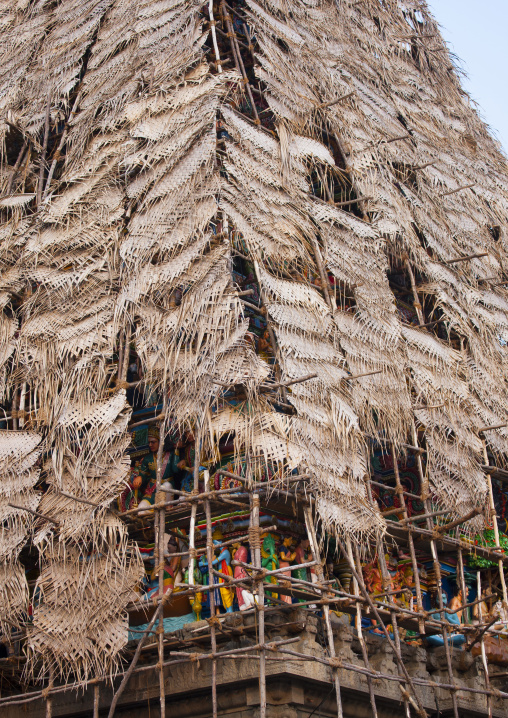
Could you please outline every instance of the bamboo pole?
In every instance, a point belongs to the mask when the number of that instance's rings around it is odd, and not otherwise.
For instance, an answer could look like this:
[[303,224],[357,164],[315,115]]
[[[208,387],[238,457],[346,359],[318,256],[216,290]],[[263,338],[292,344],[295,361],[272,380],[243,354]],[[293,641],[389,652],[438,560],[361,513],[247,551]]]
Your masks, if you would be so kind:
[[[251,501],[251,514],[249,536],[250,534],[249,544],[250,542],[251,556],[255,568],[261,570],[262,566],[261,561],[260,526],[259,518],[260,498],[258,493],[253,493]],[[259,669],[259,701],[260,705],[259,718],[266,718],[266,665],[264,648],[262,648],[260,654]],[[261,646],[265,644],[264,585],[263,580],[258,581],[258,603],[257,607],[258,623],[258,640]]]
[[[358,600],[356,603],[356,609],[355,622],[365,668],[371,670],[370,662],[368,657],[368,653],[362,628],[362,604]],[[367,683],[369,692],[369,696],[372,712],[372,717],[377,718],[378,715],[373,683],[371,676],[367,676]],[[353,553],[350,539],[347,536],[346,541],[346,546],[350,560],[354,561]],[[353,592],[355,596],[359,596],[359,587],[355,577],[353,577]]]
[[[155,544],[157,548],[157,557],[156,562],[159,587],[159,599],[161,603],[164,595],[165,537],[165,507],[163,506],[154,512],[155,535]],[[159,687],[160,709],[160,718],[165,718],[166,711],[164,671],[163,665],[164,661],[164,614],[163,609],[159,615],[159,621],[157,629],[159,662]],[[158,498],[161,494],[162,472],[164,435],[161,431],[159,437],[159,444],[157,452],[156,485],[156,496],[155,503],[158,504]],[[122,367],[126,367],[128,363],[130,328],[125,331],[125,342],[124,361]],[[167,390],[164,388],[163,413],[166,414],[167,408]]]
[[45,700],[45,718],[52,718],[52,702],[51,689],[53,688],[54,680],[54,670],[53,665],[50,665],[49,670],[49,676],[47,694]]
[[[439,612],[441,617],[445,622],[444,607],[442,596],[442,579],[441,570],[434,538],[432,537],[430,541],[432,560],[437,583],[437,588]],[[422,501],[426,510],[427,514],[431,514],[428,494],[428,480],[424,479],[423,468],[421,461],[421,454],[417,454],[417,465],[422,487]],[[448,632],[447,628],[443,623],[442,631],[447,668],[450,684],[455,685],[451,660],[450,649],[448,641]],[[456,690],[452,690],[451,695],[454,717],[459,718]],[[414,446],[418,446],[418,436],[414,422],[412,422],[412,438]],[[432,518],[426,518],[428,529],[432,531]]]
[[[171,588],[162,598],[155,612],[146,629],[145,628],[140,639],[135,653],[128,669],[125,673],[122,681],[118,689],[114,695],[108,714],[108,718],[113,718],[118,702],[126,687],[132,674],[133,674],[144,644],[154,625],[158,620],[160,615],[163,614],[163,607],[168,601],[172,592]],[[153,666],[150,666],[150,670],[153,670]]]
[[[207,498],[205,501],[206,523],[207,549],[207,560],[209,576],[209,584],[215,584],[212,571],[214,551],[212,536],[212,527],[210,502]],[[210,617],[210,626],[211,648],[214,655],[217,651],[215,622],[216,621],[215,612],[215,585],[209,593]],[[215,656],[212,660],[212,717],[217,718],[217,695],[216,672],[217,668]]]
[[48,97],[46,108],[44,130],[43,143],[41,155],[40,159],[39,176],[37,187],[37,207],[40,207],[43,195],[44,173],[46,162],[46,157],[48,145],[50,125],[50,109],[51,105],[50,101],[50,97]]
[[93,718],[99,718],[100,693],[100,688],[98,683],[94,685],[94,695],[93,714]]
[[[489,510],[490,516],[493,526],[496,548],[501,550],[495,505],[493,495],[491,474],[487,473],[486,478],[488,492]],[[508,608],[508,599],[506,582],[503,567],[503,561],[499,558],[498,565],[503,595],[503,601],[505,608]],[[486,441],[482,436],[482,451],[485,464],[488,464],[488,455]]]
[[[401,651],[400,636],[398,626],[395,599],[389,590],[390,582],[390,577],[387,566],[384,551],[384,544],[381,538],[378,544],[378,557],[384,589],[387,593],[387,598],[389,607],[395,647],[400,654]],[[403,699],[406,718],[411,718],[410,709],[410,704],[405,690],[403,693]],[[357,571],[361,574],[361,568],[360,564],[358,546],[355,544],[355,555],[357,559]],[[399,676],[401,674],[400,664],[398,667]]]
[[[316,567],[316,573],[320,582],[324,581],[323,569],[320,560],[319,548],[312,513],[310,506],[304,507],[304,517],[310,545]],[[335,648],[330,618],[330,610],[328,605],[323,605],[323,613],[327,634],[329,652],[332,659],[336,658]],[[337,714],[338,718],[343,718],[343,713],[340,683],[338,669],[334,670],[332,668],[332,672],[335,688],[337,707]]]
[[405,264],[409,275],[411,287],[413,295],[413,304],[415,308],[420,326],[422,326],[425,321],[422,309],[422,306],[420,302],[412,269],[409,257],[405,257]]
[[52,179],[64,145],[69,131],[69,128],[75,116],[81,95],[81,91],[78,91],[74,103],[62,134],[57,148],[53,156],[53,159],[48,174],[42,199],[44,200],[49,192]]
[[362,593],[381,628],[395,656],[397,662],[400,667],[406,681],[411,688],[415,697],[419,712],[422,717],[427,715],[422,705],[419,697],[414,687],[414,684],[406,668],[402,657],[391,638],[385,624],[382,619],[374,603],[368,593],[362,578],[357,571],[354,563],[341,540],[337,538],[337,544],[346,559]]
[[[480,633],[480,642],[482,662],[485,675],[485,684],[486,690],[490,691],[490,681],[487,658],[485,648],[484,639],[484,635]],[[478,597],[480,600],[482,595],[481,580],[481,574],[479,570],[477,572],[477,591]],[[487,710],[489,718],[492,718],[492,704],[491,697],[487,695]],[[481,600],[478,604],[479,621],[482,622],[482,607]]]
[[23,382],[21,385],[19,402],[18,415],[18,423],[19,429],[22,429],[24,426],[25,406],[27,389],[27,382]]
[[[195,531],[196,517],[198,505],[198,501],[194,501],[191,506],[191,513],[189,529],[189,576],[188,581],[190,586],[195,586],[194,577],[195,563],[197,555],[195,547]],[[198,448],[201,444],[201,430],[198,435],[195,446],[196,446],[193,471],[193,492],[195,496],[199,496],[199,472],[200,452]],[[205,489],[206,487],[208,482],[205,482]]]
[[208,7],[208,12],[210,20],[210,26],[212,38],[218,73],[220,74],[223,72],[221,59],[220,57],[216,33],[216,22],[214,18],[213,9],[213,0],[209,0]]
[[28,146],[28,141],[25,139],[9,177],[8,183],[6,187],[5,195],[10,195],[12,188],[15,178],[23,160],[23,158]]
[[224,0],[222,0],[221,5],[222,12],[228,31],[227,35],[230,40],[234,54],[238,72],[242,77],[242,81],[249,97],[254,117],[254,122],[256,125],[260,125],[260,121],[254,101],[253,94],[246,73],[238,41],[231,19],[231,17],[228,12]]
[[325,269],[319,245],[316,237],[313,235],[311,238],[315,258],[319,273],[326,302],[329,306],[332,313],[336,310],[336,307],[330,293],[328,276]]
[[[411,561],[415,583],[415,587],[417,602],[418,612],[423,614],[423,599],[417,562],[413,536],[410,525],[409,527],[408,538],[408,543],[410,551]],[[396,490],[403,509],[404,518],[408,518],[407,508],[397,460],[395,449],[392,444],[392,457],[394,468],[394,472],[396,484]],[[420,633],[424,633],[424,622],[419,619],[420,627]]]

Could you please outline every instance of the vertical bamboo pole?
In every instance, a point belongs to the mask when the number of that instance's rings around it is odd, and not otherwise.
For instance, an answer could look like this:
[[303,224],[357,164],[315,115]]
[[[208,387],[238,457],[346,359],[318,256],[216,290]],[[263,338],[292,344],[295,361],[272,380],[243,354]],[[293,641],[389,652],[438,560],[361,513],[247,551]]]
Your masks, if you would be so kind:
[[259,125],[260,123],[251,88],[246,73],[236,35],[231,18],[227,10],[224,0],[221,1],[221,10],[228,30],[227,34],[230,39],[231,47],[232,47],[236,66],[239,73],[242,77],[242,81],[249,97],[249,98],[254,116],[254,121],[256,125]]
[[[423,613],[423,600],[416,556],[412,531],[412,523],[407,523],[408,533],[408,543],[410,551],[411,560],[415,582],[415,587],[417,599],[417,607],[419,613]],[[396,452],[392,444],[392,459],[393,463],[397,494],[399,498],[403,512],[404,519],[408,518],[407,508],[404,495],[404,490],[401,481]],[[424,619],[419,617],[419,627],[420,633],[425,634],[425,628]]]
[[45,701],[46,705],[45,706],[45,718],[52,718],[52,699],[50,691],[53,687],[54,683],[54,669],[52,665],[50,665],[49,670],[48,690],[48,694]]
[[[480,643],[482,660],[485,674],[485,687],[487,691],[490,691],[490,679],[484,641],[484,635],[482,635]],[[479,570],[477,572],[477,589],[478,599],[481,599],[482,595],[481,578],[481,574]],[[487,709],[489,718],[492,718],[492,702],[491,697],[488,693],[487,698]],[[483,618],[483,614],[481,600],[478,604],[478,613],[480,626],[482,624]]]
[[[490,474],[486,474],[486,479],[488,491],[488,497],[490,510],[490,514],[493,525],[496,547],[500,552],[501,550],[499,536],[499,531],[497,522],[497,518],[492,487],[492,479]],[[508,601],[506,581],[505,578],[503,561],[499,558],[498,565],[503,595],[503,601],[505,608],[508,608]],[[482,444],[483,456],[485,465],[488,465],[488,453],[485,438],[482,437]]]
[[27,383],[23,382],[21,385],[20,397],[19,401],[18,420],[18,424],[20,429],[22,429],[24,425],[25,403],[26,399]]
[[26,150],[29,142],[25,139],[22,146],[12,170],[9,178],[5,193],[7,195],[9,195],[11,191],[15,178],[20,167]]
[[15,383],[13,390],[11,406],[12,426],[13,430],[18,430],[18,395],[19,385]]
[[[194,586],[194,573],[196,557],[195,540],[195,529],[197,509],[197,501],[193,501],[191,508],[191,513],[189,531],[189,578],[188,580],[189,586]],[[200,456],[201,436],[201,429],[197,432],[196,441],[196,448],[194,460],[193,475],[193,494],[197,495],[199,492],[199,474]],[[207,481],[205,487],[205,491],[208,490]],[[205,471],[205,476],[209,473]]]
[[45,199],[49,191],[51,183],[56,167],[57,163],[61,157],[61,153],[69,132],[69,128],[76,113],[81,95],[80,90],[77,94],[73,105],[57,148],[54,154],[53,158],[46,181],[43,195],[43,199]]
[[[157,559],[159,590],[159,599],[162,603],[164,592],[164,585],[165,543],[164,539],[165,527],[165,506],[155,510],[154,516],[155,532],[155,544],[157,548]],[[166,710],[164,672],[164,628],[163,624],[164,612],[163,607],[159,616],[157,631],[158,642],[159,676],[160,711],[160,718],[165,718]],[[160,432],[159,437],[159,444],[157,453],[156,486],[155,504],[162,503],[161,490],[165,418],[159,425]],[[163,417],[167,412],[167,389],[164,385],[163,410]],[[130,329],[126,329],[125,353],[128,357],[128,344]]]
[[[463,598],[463,604],[468,603],[468,599],[467,590],[465,582],[464,567],[463,556],[463,552],[460,547],[457,551],[459,573],[460,585],[461,590]],[[466,615],[464,612],[470,610],[465,608],[462,612],[463,622],[466,623]]]
[[118,381],[121,381],[121,377],[123,365],[124,347],[124,339],[125,335],[124,331],[121,331],[118,340],[118,356],[117,371],[117,375]]
[[[264,590],[264,584],[262,580],[259,580],[258,585],[258,606],[257,604],[259,633],[258,640],[261,647],[259,661],[259,695],[260,707],[259,718],[266,718],[266,660],[264,647],[265,639]],[[260,570],[261,566],[260,523],[259,517],[260,503],[260,495],[256,492],[252,494],[251,503],[251,514],[249,536],[251,551],[251,558],[255,567]]]
[[[438,598],[439,612],[441,620],[446,623],[444,607],[442,596],[442,576],[435,541],[431,538],[430,543],[433,566],[436,577]],[[422,500],[427,514],[431,512],[430,502],[428,497],[429,493],[428,480],[424,475],[420,453],[416,454],[416,461],[422,487]],[[442,630],[447,668],[450,684],[455,685],[451,660],[450,649],[448,642],[448,632],[444,624]],[[451,690],[451,694],[454,716],[454,718],[459,718],[457,699],[457,695],[455,690]],[[411,425],[412,433],[412,441],[414,446],[418,448],[418,437],[414,420]],[[427,518],[427,528],[432,531],[433,527],[432,518]]]
[[128,370],[130,354],[130,347],[132,331],[130,326],[127,326],[125,330],[125,338],[124,347],[121,366],[119,368],[120,373],[119,378],[122,382],[126,382]]
[[339,537],[336,537],[337,544],[344,556],[347,560],[354,577],[356,578],[359,588],[381,628],[388,642],[394,653],[397,662],[407,683],[411,688],[418,711],[422,716],[426,714],[413,682],[406,668],[401,654],[392,640],[378,610],[370,597],[360,573],[357,572],[354,561],[351,555],[347,550]]
[[214,18],[213,9],[213,0],[209,0],[208,9],[209,16],[210,20],[210,25],[214,50],[218,72],[219,74],[223,72],[221,60],[218,46],[215,25],[216,27],[216,22]]
[[48,145],[50,124],[50,109],[51,105],[50,101],[50,97],[48,97],[46,108],[43,143],[40,161],[39,176],[37,188],[37,206],[39,207],[42,201],[43,193],[44,175],[44,171],[46,163],[46,157]]
[[100,690],[99,685],[97,682],[94,686],[94,699],[93,714],[93,718],[99,718],[99,710]]
[[[391,590],[390,585],[390,578],[384,553],[384,545],[381,539],[378,544],[378,554],[383,583],[383,591],[388,592]],[[395,645],[398,652],[401,652],[400,636],[398,628],[398,624],[396,614],[396,606],[394,598],[391,594],[387,596],[390,609],[390,613]],[[410,711],[409,702],[406,696],[404,696],[404,705],[407,718],[411,718]],[[355,545],[355,552],[357,556],[357,560],[359,563],[358,547]],[[401,676],[400,666],[398,670]]]
[[[319,548],[310,506],[306,506],[304,509],[305,522],[314,561],[318,562],[316,566],[316,571],[319,583],[322,583],[324,579],[323,570],[320,560]],[[326,627],[330,657],[333,659],[336,655],[332,628],[330,618],[330,611],[329,606],[325,604],[323,607],[323,613]],[[332,669],[335,688],[337,705],[337,714],[338,718],[343,718],[343,710],[342,706],[340,682],[338,668]]]
[[[216,640],[215,613],[215,589],[211,589],[209,593],[211,647],[213,655],[212,662],[212,717],[217,718],[217,703],[216,672],[216,660],[215,656],[217,648]],[[206,526],[207,544],[206,543],[207,553],[207,557],[209,584],[216,582],[212,572],[213,564],[213,550],[212,529],[210,499],[205,499]]]
[[319,245],[315,236],[312,237],[312,242],[315,258],[322,284],[324,296],[332,312],[332,315],[336,308],[331,296],[329,289],[329,283],[328,276],[324,267],[324,266]]
[[405,264],[409,275],[413,296],[413,301],[414,305],[420,325],[425,323],[422,308],[417,291],[414,277],[412,269],[408,256],[405,260]]
[[[370,669],[370,662],[368,656],[368,652],[363,634],[362,623],[362,610],[361,603],[357,601],[356,606],[355,624],[362,653],[362,657],[366,668]],[[367,676],[367,681],[372,712],[372,718],[377,718],[377,708],[373,684],[371,676]],[[352,547],[349,537],[346,537],[346,544],[349,560],[354,562]],[[355,577],[353,577],[353,592],[355,596],[359,597],[359,588],[358,583]],[[357,571],[362,569],[357,564]]]

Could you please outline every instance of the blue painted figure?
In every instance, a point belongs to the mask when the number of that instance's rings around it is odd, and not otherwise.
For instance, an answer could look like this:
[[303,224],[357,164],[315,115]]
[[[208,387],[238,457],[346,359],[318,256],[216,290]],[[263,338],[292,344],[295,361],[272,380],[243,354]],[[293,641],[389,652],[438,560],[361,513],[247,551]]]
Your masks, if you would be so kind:
[[[466,640],[464,635],[459,633],[451,633],[448,638],[448,644],[454,646],[460,646],[464,644]],[[444,640],[442,635],[435,635],[427,637],[426,641],[429,646],[444,646]],[[444,612],[444,619],[452,625],[460,626],[461,624],[459,616],[455,613],[450,613]],[[431,618],[438,621],[442,620],[440,612],[431,614]],[[447,606],[448,602],[447,594],[443,592],[442,595],[443,606]]]

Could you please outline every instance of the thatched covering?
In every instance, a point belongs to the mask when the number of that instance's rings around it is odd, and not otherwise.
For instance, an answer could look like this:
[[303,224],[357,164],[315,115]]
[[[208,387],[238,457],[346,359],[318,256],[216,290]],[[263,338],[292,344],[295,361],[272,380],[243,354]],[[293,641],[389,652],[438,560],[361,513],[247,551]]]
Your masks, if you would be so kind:
[[[384,531],[384,519],[368,499],[364,479],[369,464],[367,438],[376,436],[398,449],[410,440],[413,424],[425,430],[430,486],[456,517],[486,502],[480,427],[508,423],[507,381],[508,295],[506,291],[508,180],[506,161],[464,93],[436,25],[421,0],[351,3],[322,0],[247,0],[244,9],[256,42],[255,73],[274,123],[271,132],[238,112],[243,82],[236,69],[218,73],[201,1],[65,0],[55,3],[6,0],[0,4],[0,131],[3,143],[0,188],[0,387],[5,403],[18,396],[18,430],[1,433],[0,510],[4,519],[0,556],[0,619],[16,623],[28,603],[28,590],[16,556],[27,536],[34,536],[42,562],[28,644],[34,672],[55,666],[63,676],[86,677],[114,672],[127,635],[125,610],[142,570],[136,547],[128,544],[124,526],[107,509],[126,479],[129,409],[121,383],[111,392],[117,350],[134,341],[146,382],[170,398],[166,422],[203,428],[210,457],[220,436],[234,431],[238,455],[253,469],[264,462],[311,473],[319,517],[328,530],[365,540]],[[249,252],[276,344],[280,382],[314,374],[314,379],[294,385],[289,399],[296,413],[284,417],[260,391],[269,371],[246,338],[248,327],[231,271],[233,254]],[[418,275],[420,298],[426,297],[445,331],[439,334],[403,322],[387,275],[397,262]],[[355,212],[314,196],[311,175],[332,188],[339,183],[358,206]],[[246,410],[230,412],[219,403],[227,385],[245,386]],[[503,460],[508,452],[508,428],[487,433],[488,448]],[[48,490],[39,503],[35,462],[43,440]],[[6,507],[10,501],[41,512],[43,519]],[[22,430],[29,410],[35,432]],[[227,136],[217,143],[217,119]],[[341,296],[352,299],[354,310],[349,312]],[[310,275],[324,276],[319,287]]]

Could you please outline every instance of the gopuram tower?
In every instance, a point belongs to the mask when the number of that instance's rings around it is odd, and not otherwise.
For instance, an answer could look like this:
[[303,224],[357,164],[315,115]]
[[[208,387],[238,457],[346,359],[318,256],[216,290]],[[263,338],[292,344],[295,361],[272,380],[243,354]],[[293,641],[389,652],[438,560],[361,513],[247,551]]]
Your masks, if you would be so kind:
[[461,85],[459,74],[425,0],[0,0],[0,713],[7,718],[112,717],[258,718],[506,716],[508,711],[508,528],[508,162]]

